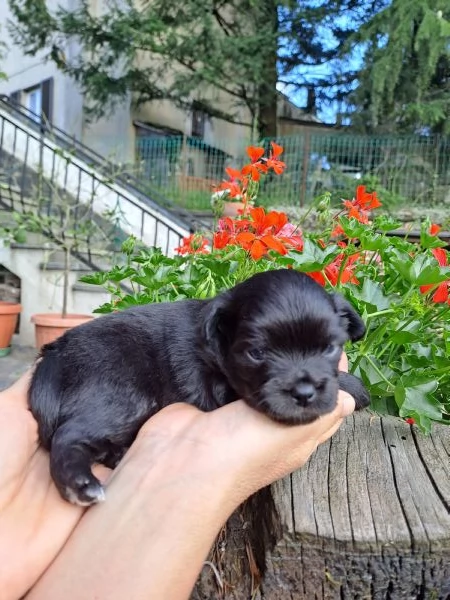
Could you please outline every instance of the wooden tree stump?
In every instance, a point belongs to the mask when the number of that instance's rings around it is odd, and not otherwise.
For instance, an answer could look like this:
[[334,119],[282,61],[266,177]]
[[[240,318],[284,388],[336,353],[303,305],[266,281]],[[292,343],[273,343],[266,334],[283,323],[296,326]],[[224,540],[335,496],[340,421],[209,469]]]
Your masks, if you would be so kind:
[[228,600],[450,600],[450,427],[436,426],[428,438],[399,419],[387,417],[379,418],[364,412],[349,418],[331,440],[319,448],[304,468],[274,485],[272,489],[283,532],[281,538],[267,557],[267,570],[260,584],[256,587],[254,563],[245,542],[246,528],[240,512],[234,515],[211,553],[192,596],[193,600],[221,598]]

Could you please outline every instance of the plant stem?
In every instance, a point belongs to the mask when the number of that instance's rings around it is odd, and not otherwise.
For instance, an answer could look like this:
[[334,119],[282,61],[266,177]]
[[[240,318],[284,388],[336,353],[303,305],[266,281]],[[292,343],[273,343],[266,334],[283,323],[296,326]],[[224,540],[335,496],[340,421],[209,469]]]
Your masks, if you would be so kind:
[[385,383],[387,383],[392,390],[396,389],[395,388],[391,382],[386,378],[382,372],[368,355],[364,355],[366,359],[372,367],[382,379]]
[[69,289],[69,285],[70,261],[70,247],[64,247],[64,264],[63,287],[63,297],[62,312],[62,316],[64,319],[67,315],[68,293]]

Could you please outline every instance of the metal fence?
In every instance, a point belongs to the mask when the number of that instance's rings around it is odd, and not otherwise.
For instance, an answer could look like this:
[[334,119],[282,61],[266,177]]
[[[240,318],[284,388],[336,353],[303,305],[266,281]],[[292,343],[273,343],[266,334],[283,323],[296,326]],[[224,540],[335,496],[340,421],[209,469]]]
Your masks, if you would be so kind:
[[[338,132],[315,132],[307,129],[303,135],[276,139],[284,148],[284,159],[288,166],[282,177],[270,176],[265,179],[260,192],[260,202],[272,206],[305,206],[324,191],[330,191],[335,202],[352,194],[357,183],[365,183],[377,189],[387,204],[438,204],[445,199],[450,200],[450,138],[430,135],[400,136],[364,136]],[[178,136],[165,138],[138,137],[136,151],[137,170],[140,177],[170,197],[174,202],[187,208],[209,209],[211,190],[225,176],[225,166],[241,167],[246,162],[245,143],[235,144],[232,152],[226,150],[227,144],[221,144],[225,151],[195,138]],[[264,139],[263,144],[269,147],[269,141]]]

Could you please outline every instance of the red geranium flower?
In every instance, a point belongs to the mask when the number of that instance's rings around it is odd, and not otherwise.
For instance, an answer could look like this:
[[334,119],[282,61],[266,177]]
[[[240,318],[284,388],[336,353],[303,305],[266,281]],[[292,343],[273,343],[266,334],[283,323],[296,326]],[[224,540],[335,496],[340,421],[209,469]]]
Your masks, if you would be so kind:
[[228,245],[231,245],[233,242],[233,238],[230,232],[226,231],[219,231],[214,233],[213,242],[213,247],[216,249],[222,249]]
[[436,224],[431,224],[429,231],[430,235],[436,236],[441,230],[441,226],[440,226]]
[[242,168],[242,175],[246,176],[250,176],[254,181],[259,181],[261,172],[265,173],[268,169],[266,165],[261,162],[257,162],[246,165]]
[[[450,304],[450,279],[440,283],[432,296],[433,302],[438,303],[446,303]],[[446,251],[442,248],[433,248],[431,251],[441,267],[449,266],[448,259]],[[435,285],[424,285],[420,287],[420,291],[425,294],[432,289],[435,288]]]
[[290,248],[301,250],[303,246],[303,242],[300,231],[293,224],[289,223],[286,213],[274,211],[267,213],[263,207],[250,208],[247,219],[233,219],[228,217],[220,219],[218,225],[218,230],[214,236],[214,248],[221,249],[229,245],[239,245],[247,251],[254,260],[258,260],[271,250],[283,255],[287,253]]
[[358,284],[359,282],[354,273],[355,264],[359,257],[359,254],[355,254],[347,258],[344,268],[342,270],[342,263],[344,259],[344,255],[340,254],[328,265],[327,265],[323,271],[306,273],[321,285],[325,286],[327,279],[334,288],[339,283],[351,283]]
[[357,206],[361,209],[365,211],[372,210],[381,206],[381,204],[378,199],[376,192],[370,193],[366,191],[366,186],[361,185],[356,188],[356,196],[353,202],[355,206]]
[[234,179],[230,181],[225,181],[220,184],[217,188],[218,191],[222,190],[226,190],[231,198],[242,197],[243,193],[243,190],[240,183]]
[[274,173],[277,175],[282,174],[287,165],[284,162],[279,160],[279,157],[284,151],[283,147],[271,141],[272,151],[268,159],[266,159],[265,163],[269,169],[273,169]]
[[249,176],[255,181],[259,181],[261,172],[266,173],[269,168],[260,160],[264,154],[264,148],[252,146],[248,146],[246,150],[249,157],[252,163],[246,165],[242,168],[241,172],[243,176]]
[[345,235],[345,233],[340,223],[338,223],[333,230],[332,229],[331,236],[332,238],[337,237],[344,235]]
[[249,157],[252,163],[256,163],[257,162],[261,159],[264,154],[264,148],[252,146],[248,146],[246,150]]
[[200,234],[196,234],[194,233],[187,237],[183,238],[181,246],[174,249],[180,254],[206,254],[209,252],[207,248],[208,244],[208,240]]

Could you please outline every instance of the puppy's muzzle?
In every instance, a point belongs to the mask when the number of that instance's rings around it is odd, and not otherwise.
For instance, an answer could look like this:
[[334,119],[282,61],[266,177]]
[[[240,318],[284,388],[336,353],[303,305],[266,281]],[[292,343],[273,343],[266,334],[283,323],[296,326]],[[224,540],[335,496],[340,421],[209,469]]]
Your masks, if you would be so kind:
[[311,382],[303,379],[299,379],[290,389],[289,392],[295,401],[298,406],[307,406],[314,402],[316,398],[317,389],[315,385]]

